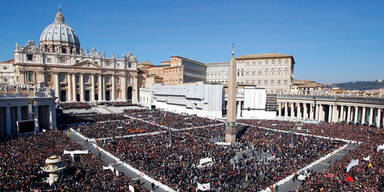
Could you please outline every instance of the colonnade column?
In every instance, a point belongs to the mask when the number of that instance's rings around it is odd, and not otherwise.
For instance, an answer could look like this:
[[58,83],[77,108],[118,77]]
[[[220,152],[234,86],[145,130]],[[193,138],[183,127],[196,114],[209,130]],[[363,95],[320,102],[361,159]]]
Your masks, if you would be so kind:
[[293,119],[295,115],[294,114],[294,103],[291,103],[291,110],[290,108],[291,114],[291,119]]
[[21,106],[17,106],[17,121],[20,121],[21,119]]
[[379,108],[377,108],[376,123],[376,127],[380,127],[381,115],[381,109]]
[[300,119],[302,119],[301,107],[301,103],[299,102],[300,103],[296,103],[298,104],[297,113],[297,117]]
[[60,90],[59,79],[59,73],[55,73],[55,97],[59,98],[60,94]]
[[103,93],[102,88],[103,88],[102,81],[102,75],[99,75],[98,78],[98,90],[99,88],[98,93],[98,101],[102,101],[103,99],[103,98],[102,95],[103,97],[102,91]]
[[332,109],[332,105],[329,105],[329,111],[328,118],[328,122],[331,123],[332,121],[332,111],[333,113]]
[[351,121],[351,106],[348,106],[347,111],[347,123]]
[[303,113],[304,113],[303,117],[304,119],[308,118],[308,112],[307,107],[307,103],[303,103]]
[[340,122],[344,121],[345,117],[344,109],[344,105],[341,105],[340,111],[339,122]]
[[374,112],[373,107],[370,107],[369,122],[368,120],[370,126],[371,125],[373,124]]
[[83,102],[84,102],[84,75],[82,72],[80,75],[80,101]]
[[354,110],[355,108],[354,113],[354,117],[355,115],[354,120],[355,125],[358,121],[358,114],[359,110],[357,106],[354,106]]
[[106,92],[105,88],[106,90],[105,81],[105,77],[103,74],[102,81],[102,86],[101,84],[102,90],[102,97],[104,101],[106,98]]
[[112,87],[111,94],[111,99],[109,100],[114,101],[115,99],[115,75],[111,75],[112,80],[112,84],[111,89]]
[[366,116],[366,107],[363,107],[362,113],[361,124],[363,125],[366,121],[365,122]]
[[310,103],[310,110],[309,115],[309,119],[314,119],[314,104]]
[[67,96],[67,102],[71,102],[72,100],[71,88],[72,89],[71,74],[69,73],[67,73],[67,93],[68,91]]
[[315,114],[315,120],[320,121],[319,115],[320,109],[320,104],[316,104],[315,107],[316,105]]
[[5,116],[6,120],[6,132],[8,136],[11,136],[11,113],[10,109],[11,110],[10,106],[6,106],[6,118]]
[[77,87],[76,84],[76,74],[74,73],[72,73],[72,87],[73,85],[72,89],[73,87],[72,92],[73,96],[72,94],[73,98],[72,96],[73,101],[77,101],[76,92]]
[[288,117],[288,102],[285,102],[285,105],[284,114],[286,120]]
[[35,134],[39,132],[39,114],[38,105],[34,106],[34,115],[35,129]]
[[94,102],[95,100],[95,81],[94,74],[91,74],[91,101]]

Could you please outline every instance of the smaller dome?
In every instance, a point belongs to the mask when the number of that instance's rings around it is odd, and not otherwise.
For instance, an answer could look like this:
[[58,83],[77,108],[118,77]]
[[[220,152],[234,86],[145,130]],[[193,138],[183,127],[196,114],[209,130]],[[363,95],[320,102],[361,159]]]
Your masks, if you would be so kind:
[[59,8],[58,13],[57,13],[55,18],[55,22],[49,25],[45,28],[41,34],[40,39],[40,45],[52,45],[50,44],[68,46],[74,47],[79,49],[80,47],[80,43],[78,38],[76,34],[72,28],[65,24],[65,20],[64,17],[61,12],[61,8]]

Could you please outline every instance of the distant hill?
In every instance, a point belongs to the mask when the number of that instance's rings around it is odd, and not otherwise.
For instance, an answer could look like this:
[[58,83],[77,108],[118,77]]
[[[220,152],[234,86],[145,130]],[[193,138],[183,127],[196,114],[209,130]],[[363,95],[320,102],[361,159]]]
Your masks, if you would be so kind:
[[329,88],[336,87],[337,87],[341,89],[350,90],[368,90],[384,88],[384,82],[372,81],[357,81],[355,82],[336,83],[335,83],[328,85],[325,86]]

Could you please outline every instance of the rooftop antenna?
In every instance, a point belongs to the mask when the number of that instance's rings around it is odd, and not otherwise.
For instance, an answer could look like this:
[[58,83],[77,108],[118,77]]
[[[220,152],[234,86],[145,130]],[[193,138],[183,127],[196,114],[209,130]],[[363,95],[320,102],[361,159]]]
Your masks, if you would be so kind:
[[234,57],[234,44],[232,42],[232,57]]

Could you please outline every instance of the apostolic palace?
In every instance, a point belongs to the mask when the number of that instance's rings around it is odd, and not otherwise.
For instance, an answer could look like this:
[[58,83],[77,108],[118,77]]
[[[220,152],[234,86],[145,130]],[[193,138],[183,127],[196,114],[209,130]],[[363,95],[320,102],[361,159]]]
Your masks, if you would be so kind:
[[112,54],[112,58],[107,58],[104,53],[100,53],[94,49],[83,51],[80,45],[80,41],[74,30],[65,23],[64,16],[59,8],[53,23],[48,25],[41,34],[38,46],[32,41],[28,41],[25,46],[16,45],[13,59],[2,63],[4,70],[14,69],[14,76],[8,82],[17,86],[23,87],[36,86],[41,83],[54,89],[55,95],[60,102],[71,102],[80,101],[89,102],[112,101],[126,101],[137,102],[138,95],[137,82],[137,59],[131,52],[127,55],[123,54],[121,58],[116,57]]

